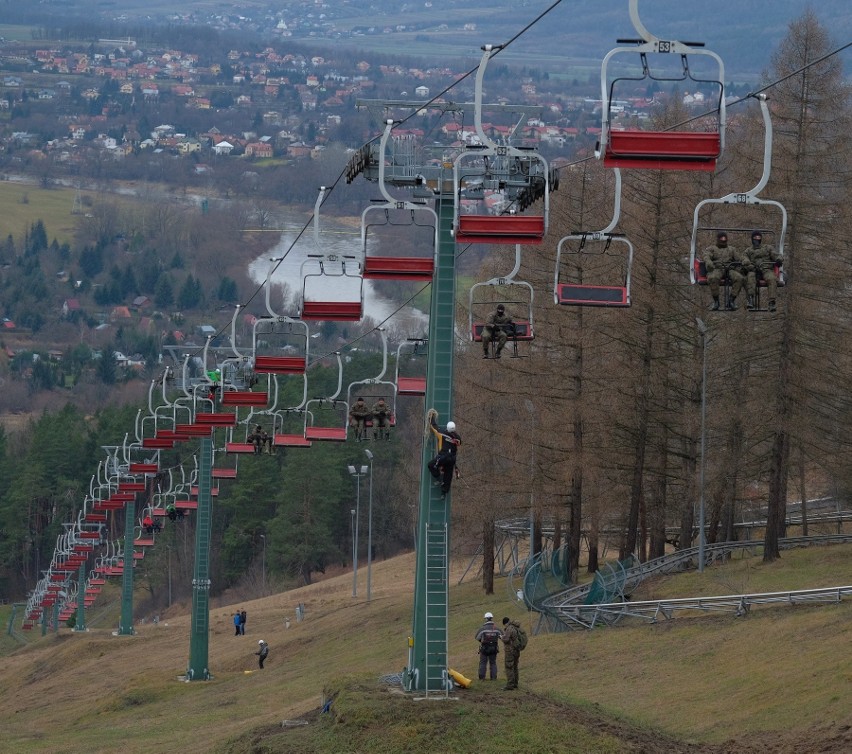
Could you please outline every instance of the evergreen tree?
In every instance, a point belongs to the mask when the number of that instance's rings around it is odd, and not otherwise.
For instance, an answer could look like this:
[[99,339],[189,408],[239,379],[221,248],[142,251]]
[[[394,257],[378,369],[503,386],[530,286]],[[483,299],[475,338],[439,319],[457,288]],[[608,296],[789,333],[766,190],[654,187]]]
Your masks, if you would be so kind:
[[174,294],[171,280],[167,274],[161,274],[158,280],[154,293],[154,300],[157,306],[163,308],[170,307],[174,302]]

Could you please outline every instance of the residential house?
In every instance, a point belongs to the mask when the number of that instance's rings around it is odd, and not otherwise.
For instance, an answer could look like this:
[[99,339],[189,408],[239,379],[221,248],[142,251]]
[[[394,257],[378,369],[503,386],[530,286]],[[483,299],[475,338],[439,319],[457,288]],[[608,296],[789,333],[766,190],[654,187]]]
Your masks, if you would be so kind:
[[214,145],[213,148],[214,153],[218,156],[228,156],[234,150],[234,145],[227,141],[223,140]]

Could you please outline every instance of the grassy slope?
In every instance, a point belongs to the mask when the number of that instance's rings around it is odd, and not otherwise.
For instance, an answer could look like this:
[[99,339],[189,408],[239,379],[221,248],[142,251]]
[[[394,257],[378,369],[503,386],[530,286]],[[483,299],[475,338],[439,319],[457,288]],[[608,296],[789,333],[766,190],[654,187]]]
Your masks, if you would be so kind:
[[[233,637],[229,607],[211,610],[210,664],[215,677],[210,683],[177,683],[188,659],[189,611],[156,625],[141,626],[137,637],[118,638],[101,628],[79,636],[67,631],[34,642],[5,658],[0,673],[0,749],[18,752],[130,751],[387,752],[425,751],[438,735],[444,751],[582,752],[657,751],[728,751],[719,742],[738,737],[737,751],[766,751],[762,731],[772,731],[791,745],[775,751],[805,751],[817,728],[822,739],[839,737],[838,752],[852,744],[852,665],[848,658],[848,628],[852,615],[852,603],[824,607],[761,609],[742,619],[731,616],[679,618],[669,623],[534,637],[521,662],[521,693],[502,694],[500,684],[476,683],[450,704],[412,704],[410,698],[376,682],[380,676],[402,670],[410,624],[412,555],[373,565],[373,602],[351,598],[352,577],[345,575],[295,591],[243,604],[249,615],[247,637]],[[747,584],[747,591],[852,583],[852,547],[834,547],[787,552],[781,562],[766,567],[756,558],[737,560],[725,566],[657,581],[638,596],[731,592],[729,586]],[[476,647],[472,639],[485,608],[498,615],[519,613],[501,580],[494,598],[485,598],[476,582],[451,588],[451,666],[471,677],[476,675]],[[258,637],[269,641],[272,650],[265,670],[251,673]],[[298,601],[306,605],[306,621],[284,628]],[[322,700],[336,694],[332,715],[315,716]],[[281,720],[308,719],[311,725],[281,730]]]
[[26,232],[39,218],[44,222],[49,242],[56,238],[59,243],[72,241],[79,217],[71,214],[74,203],[75,190],[70,188],[42,189],[32,185],[13,182],[0,182],[0,206],[3,210],[0,214],[0,240],[4,240],[11,233],[18,244],[22,243]]

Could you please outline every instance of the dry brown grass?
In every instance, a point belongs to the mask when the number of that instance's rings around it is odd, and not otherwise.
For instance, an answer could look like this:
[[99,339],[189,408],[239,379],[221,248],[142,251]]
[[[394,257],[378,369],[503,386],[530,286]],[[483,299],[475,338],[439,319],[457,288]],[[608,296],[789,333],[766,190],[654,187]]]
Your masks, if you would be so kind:
[[[345,678],[370,679],[400,671],[406,662],[406,641],[410,630],[414,558],[407,555],[373,565],[373,601],[364,601],[366,569],[359,571],[359,597],[353,600],[351,573],[286,593],[211,610],[209,662],[214,677],[210,682],[179,683],[189,657],[189,614],[173,615],[158,625],[141,625],[136,637],[115,637],[105,628],[77,635],[67,630],[38,640],[5,658],[0,673],[1,750],[12,752],[203,752],[233,740],[228,751],[241,752],[240,737],[279,729],[280,721],[308,715],[329,692],[347,685]],[[762,610],[740,619],[729,616],[678,620],[663,624],[534,637],[522,658],[521,683],[532,695],[528,703],[584,706],[594,716],[615,716],[636,725],[663,730],[685,741],[704,742],[696,749],[685,743],[677,751],[729,751],[720,743],[732,738],[756,737],[739,751],[761,751],[761,740],[788,742],[773,751],[809,751],[800,744],[822,730],[820,740],[837,739],[836,752],[852,742],[852,665],[847,656],[852,604],[834,606]],[[451,589],[451,665],[470,677],[476,675],[476,647],[472,639],[485,608],[498,615],[519,613],[503,581],[498,581],[496,595],[486,598],[475,578]],[[786,557],[775,570],[783,583],[785,567],[808,568],[809,557],[817,557],[822,568],[836,568],[835,579],[852,578],[852,548],[845,548],[845,557],[826,558],[826,550]],[[237,606],[248,610],[247,636],[234,638],[231,617]],[[257,672],[254,653],[259,637],[269,642],[271,650],[266,669]],[[293,613],[298,602],[305,604],[306,620],[296,624]],[[474,685],[469,700],[494,690]],[[709,591],[720,572],[706,572]],[[454,585],[466,563],[457,563]],[[639,737],[631,750],[644,750]],[[547,729],[541,730],[540,742],[548,741]]]

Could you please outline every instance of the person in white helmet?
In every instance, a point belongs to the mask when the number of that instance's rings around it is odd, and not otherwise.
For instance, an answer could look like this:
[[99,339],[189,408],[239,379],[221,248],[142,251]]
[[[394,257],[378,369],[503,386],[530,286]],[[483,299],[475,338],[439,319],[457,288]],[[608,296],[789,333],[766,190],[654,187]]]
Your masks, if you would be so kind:
[[268,655],[269,651],[269,645],[262,639],[258,641],[258,651],[254,653],[258,658],[259,668],[263,669],[265,661]]
[[499,641],[502,635],[502,631],[496,627],[493,621],[493,614],[489,611],[484,614],[485,622],[478,631],[475,637],[479,644],[479,669],[478,674],[479,680],[486,680],[486,670],[490,669],[490,680],[497,680],[497,656],[499,652]]
[[428,468],[433,477],[437,480],[441,487],[442,495],[446,495],[449,491],[454,474],[458,477],[459,473],[456,467],[457,451],[461,443],[460,435],[456,431],[455,423],[449,420],[445,430],[441,430],[437,423],[437,410],[430,409],[427,415],[430,429],[436,438],[437,449],[436,456],[428,463]]

